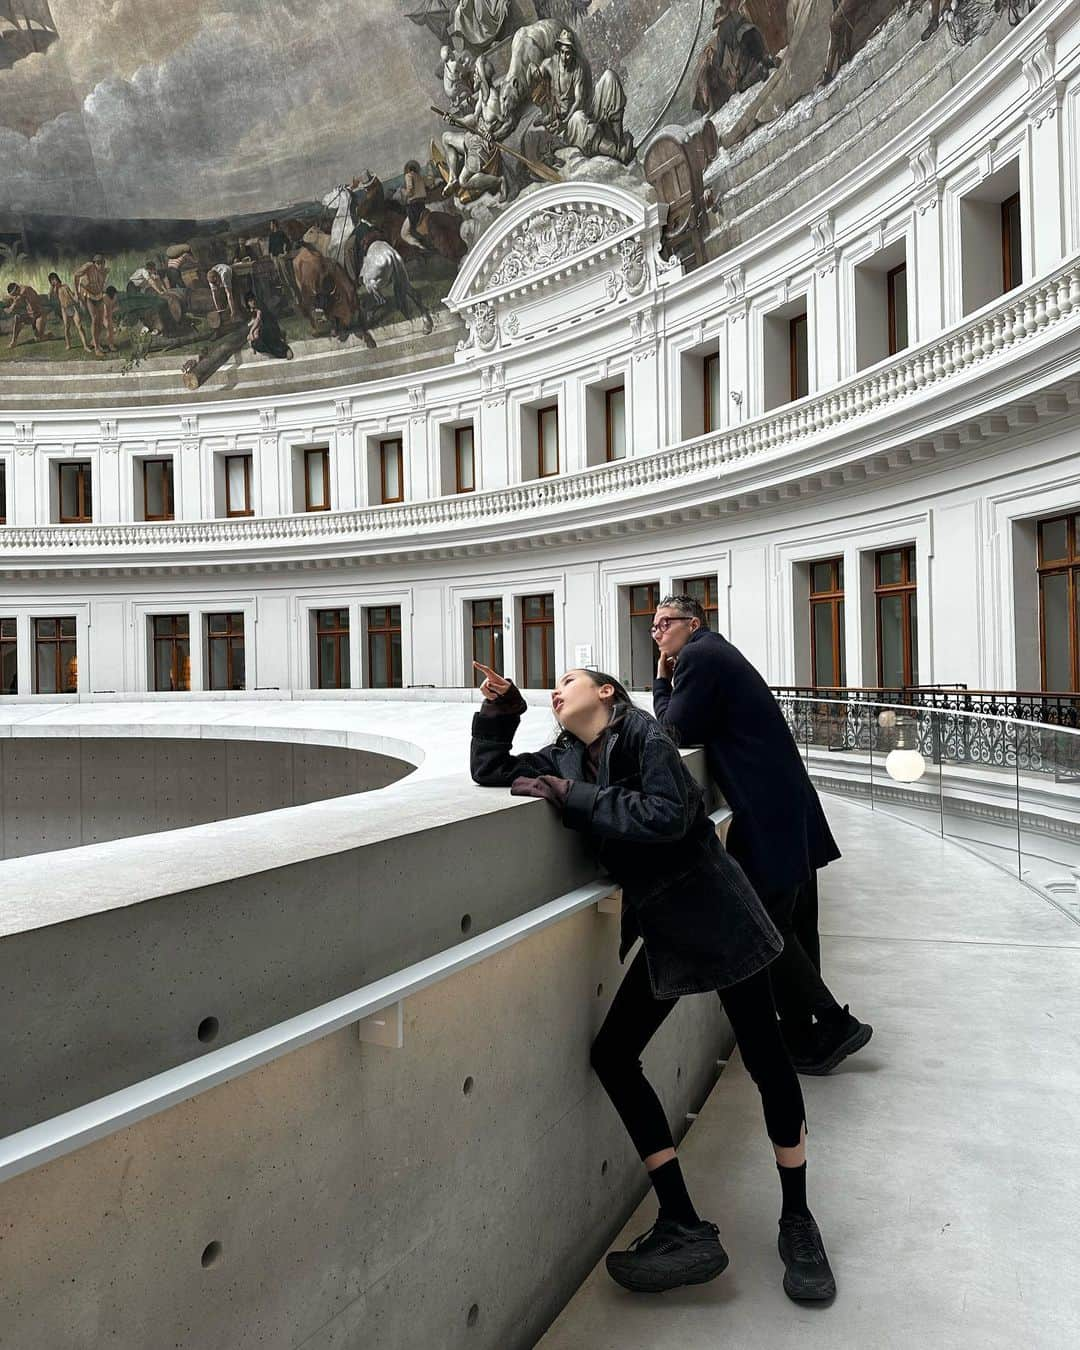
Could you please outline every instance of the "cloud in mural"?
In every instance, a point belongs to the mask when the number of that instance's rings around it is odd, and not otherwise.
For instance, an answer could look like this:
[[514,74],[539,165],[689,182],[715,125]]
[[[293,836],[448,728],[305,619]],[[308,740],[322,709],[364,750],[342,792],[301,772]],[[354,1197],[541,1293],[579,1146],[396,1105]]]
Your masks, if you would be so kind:
[[51,0],[61,40],[0,76],[0,170],[8,202],[17,209],[130,215],[213,215],[309,198],[332,181],[372,164],[396,172],[403,151],[420,152],[432,127],[427,96],[436,92],[437,54],[429,37],[405,19],[399,0],[236,0],[226,9],[208,0]]

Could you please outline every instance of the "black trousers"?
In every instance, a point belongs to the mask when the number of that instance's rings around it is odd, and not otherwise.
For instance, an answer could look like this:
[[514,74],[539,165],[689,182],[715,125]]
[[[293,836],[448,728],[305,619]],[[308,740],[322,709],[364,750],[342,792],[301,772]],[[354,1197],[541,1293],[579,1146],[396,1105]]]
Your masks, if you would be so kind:
[[[646,1045],[678,1002],[678,998],[661,1000],[653,996],[643,948],[633,960],[593,1044],[591,1062],[642,1158],[675,1146],[663,1107],[643,1072],[640,1057]],[[767,969],[719,993],[745,1064],[761,1095],[766,1127],[773,1144],[793,1148],[800,1142],[805,1113],[801,1087],[781,1038]]]
[[821,976],[816,875],[801,886],[763,897],[762,903],[784,938],[784,950],[769,967],[775,1003],[781,1019],[788,1024],[809,1024],[812,1017],[834,1012],[839,1005]]

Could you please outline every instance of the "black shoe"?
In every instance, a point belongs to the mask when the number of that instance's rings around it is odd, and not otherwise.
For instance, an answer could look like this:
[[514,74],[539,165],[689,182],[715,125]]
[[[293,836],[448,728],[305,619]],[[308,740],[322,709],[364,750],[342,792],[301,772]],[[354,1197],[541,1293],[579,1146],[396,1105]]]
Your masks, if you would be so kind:
[[848,1056],[865,1046],[872,1037],[873,1029],[869,1024],[863,1024],[850,1014],[846,1004],[841,1013],[824,1021],[817,1026],[814,1039],[802,1053],[791,1057],[797,1072],[812,1076],[823,1076],[829,1074]]
[[715,1224],[703,1222],[691,1225],[658,1219],[653,1228],[635,1239],[627,1250],[610,1252],[606,1258],[606,1267],[610,1276],[622,1287],[635,1292],[661,1292],[686,1285],[706,1283],[719,1275],[727,1268],[729,1258],[719,1241],[719,1230]]
[[786,1267],[783,1285],[785,1293],[794,1301],[820,1302],[832,1299],[836,1292],[836,1285],[816,1222],[810,1214],[781,1217],[779,1224],[778,1251]]

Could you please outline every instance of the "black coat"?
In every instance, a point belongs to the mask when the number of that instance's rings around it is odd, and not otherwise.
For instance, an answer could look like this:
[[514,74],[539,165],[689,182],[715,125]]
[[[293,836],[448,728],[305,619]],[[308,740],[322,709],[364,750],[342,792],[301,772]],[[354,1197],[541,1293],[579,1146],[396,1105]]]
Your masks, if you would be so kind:
[[653,686],[656,717],[671,729],[681,746],[704,745],[710,773],[734,813],[726,845],[762,897],[768,897],[806,882],[816,869],[841,856],[782,710],[761,675],[731,643],[712,631],[698,630],[679,654],[673,681],[658,678]]
[[470,759],[473,780],[482,786],[509,787],[516,778],[552,775],[572,782],[562,817],[568,827],[582,831],[596,846],[601,865],[623,888],[624,903],[620,961],[640,934],[643,939],[654,995],[664,997],[724,988],[748,977],[767,965],[780,952],[783,942],[745,876],[720,845],[699,789],[672,741],[649,714],[635,708],[626,710],[606,734],[595,784],[585,779],[585,746],[568,732],[543,750],[514,756],[510,747],[520,719],[517,712],[475,715]]

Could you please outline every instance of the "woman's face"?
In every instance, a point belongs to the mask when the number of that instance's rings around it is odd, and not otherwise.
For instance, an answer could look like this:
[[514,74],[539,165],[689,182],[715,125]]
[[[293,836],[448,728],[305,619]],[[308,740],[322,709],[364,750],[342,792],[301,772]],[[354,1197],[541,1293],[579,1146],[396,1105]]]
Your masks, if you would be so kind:
[[581,721],[593,714],[600,705],[610,709],[614,689],[609,685],[597,686],[585,671],[580,670],[570,670],[560,678],[552,695],[552,706],[556,718],[564,727],[569,722]]

